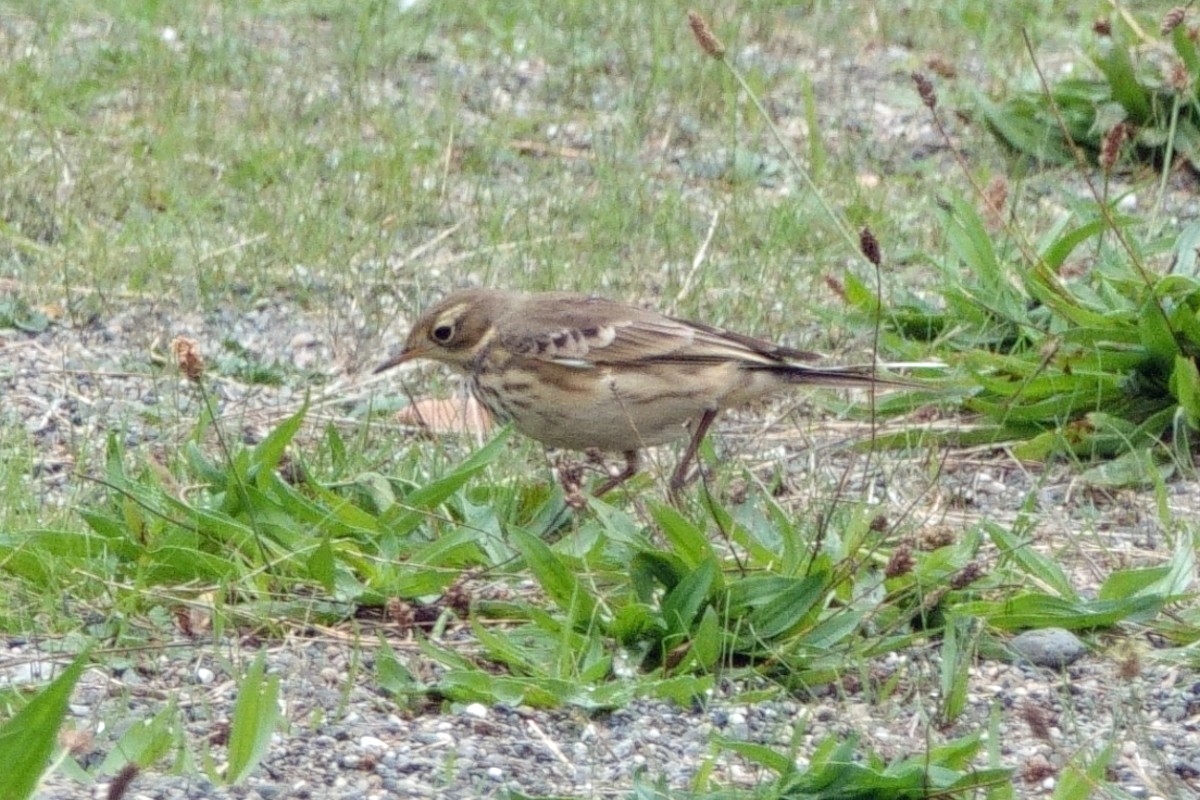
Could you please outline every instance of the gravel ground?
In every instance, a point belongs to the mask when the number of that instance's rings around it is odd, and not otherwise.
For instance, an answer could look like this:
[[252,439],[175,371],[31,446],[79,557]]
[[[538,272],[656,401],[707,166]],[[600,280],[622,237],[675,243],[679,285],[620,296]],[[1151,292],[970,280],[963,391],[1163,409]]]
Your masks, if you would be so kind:
[[[795,742],[800,764],[824,736],[858,734],[883,756],[912,753],[913,742],[985,729],[993,708],[999,721],[1000,763],[1017,768],[1019,794],[1033,797],[1053,790],[1060,765],[1087,744],[1111,740],[1117,751],[1109,777],[1134,797],[1188,797],[1195,791],[1200,770],[1200,682],[1176,670],[1147,666],[1134,679],[1115,681],[1114,665],[1090,656],[1065,673],[987,662],[975,668],[968,711],[950,730],[934,733],[918,698],[901,691],[898,699],[874,706],[846,696],[740,704],[725,690],[693,709],[643,699],[611,713],[589,716],[576,711],[470,705],[415,714],[400,711],[372,682],[372,654],[355,652],[345,641],[298,640],[266,646],[271,670],[283,676],[284,729],[275,737],[268,756],[246,784],[233,790],[214,786],[201,778],[148,771],[136,777],[130,797],[175,798],[280,798],[493,797],[514,790],[533,795],[619,796],[638,780],[683,789],[710,757],[714,760],[713,776],[735,785],[751,785],[769,776],[727,753],[713,756],[712,734],[787,748],[799,722],[805,731]],[[152,717],[169,700],[182,709],[189,742],[212,742],[225,733],[236,686],[226,666],[246,660],[253,652],[235,645],[173,648],[145,655],[135,667],[116,672],[93,669],[81,680],[72,708],[73,725],[93,729],[98,720],[118,720],[97,732],[81,763],[96,764],[128,726]],[[107,785],[85,787],[56,774],[43,786],[42,798],[105,797]],[[879,668],[913,675],[936,667],[908,654],[886,659]],[[29,650],[11,642],[1,666],[22,662]]]
[[[801,721],[800,760],[826,735],[856,733],[884,757],[911,753],[914,741],[943,741],[998,725],[1000,763],[1015,768],[1022,797],[1050,793],[1065,763],[1084,746],[1110,741],[1117,751],[1109,776],[1134,797],[1187,797],[1200,785],[1200,681],[1195,671],[1131,655],[1154,644],[1133,638],[1122,647],[1102,639],[1090,641],[1091,652],[1064,672],[986,660],[974,667],[968,709],[950,729],[936,730],[931,719],[938,682],[936,652],[914,651],[881,659],[871,670],[897,679],[899,688],[884,704],[868,704],[850,687],[816,698],[743,704],[737,699],[744,686],[726,685],[692,709],[643,700],[611,713],[589,716],[579,711],[473,706],[406,710],[383,694],[375,681],[371,646],[331,633],[279,642],[172,642],[114,666],[90,669],[75,694],[71,724],[92,733],[83,764],[104,757],[127,727],[173,703],[183,710],[189,743],[216,743],[226,731],[234,691],[231,664],[239,670],[265,645],[270,670],[282,676],[286,723],[254,776],[242,787],[224,790],[195,777],[148,771],[135,778],[130,798],[426,797],[457,798],[504,796],[507,791],[598,797],[621,795],[640,779],[682,790],[710,758],[715,777],[746,786],[770,777],[737,757],[713,751],[713,733],[786,747]],[[0,332],[0,389],[8,399],[3,413],[18,416],[37,439],[42,456],[29,481],[48,502],[67,502],[80,443],[119,429],[132,447],[170,447],[163,419],[188,419],[190,401],[176,378],[148,367],[152,354],[179,332],[209,343],[234,334],[265,362],[280,362],[298,371],[331,365],[322,382],[348,405],[373,388],[338,372],[347,360],[326,344],[318,323],[284,304],[207,318],[132,305],[106,322],[77,327],[57,323],[41,334]],[[1077,486],[1070,475],[1030,474],[990,455],[954,454],[927,500],[929,516],[959,527],[982,517],[1011,523],[1032,492],[1040,503],[1035,539],[1061,555],[1061,542],[1083,542],[1067,561],[1077,586],[1092,586],[1117,565],[1160,562],[1166,555],[1152,500],[1134,493],[1103,494]],[[267,424],[293,408],[300,398],[289,388],[252,388],[221,379],[218,392],[230,417]],[[15,682],[30,678],[43,663],[36,642],[10,640],[0,656],[0,676]],[[60,772],[48,778],[39,798],[105,797],[106,786],[78,784]],[[1176,515],[1194,513],[1195,485],[1172,484],[1169,502]],[[891,480],[904,483],[903,464]]]

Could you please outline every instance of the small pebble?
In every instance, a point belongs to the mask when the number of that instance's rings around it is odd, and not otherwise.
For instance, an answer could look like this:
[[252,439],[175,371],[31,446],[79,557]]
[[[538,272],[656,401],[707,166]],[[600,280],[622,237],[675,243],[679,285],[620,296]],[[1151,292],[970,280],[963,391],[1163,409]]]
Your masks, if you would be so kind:
[[387,746],[384,741],[376,737],[369,735],[365,735],[359,738],[359,747],[370,752],[381,753],[387,750]]

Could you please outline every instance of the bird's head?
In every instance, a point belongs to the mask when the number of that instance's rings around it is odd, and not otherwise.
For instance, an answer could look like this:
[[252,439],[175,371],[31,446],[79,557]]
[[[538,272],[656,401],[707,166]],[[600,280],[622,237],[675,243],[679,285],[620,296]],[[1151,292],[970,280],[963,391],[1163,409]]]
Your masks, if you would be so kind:
[[507,297],[504,293],[482,289],[469,289],[453,293],[424,312],[412,327],[401,351],[375,369],[377,373],[412,360],[424,358],[436,360],[462,371],[468,371],[477,354],[490,342],[495,332],[494,322],[505,309]]

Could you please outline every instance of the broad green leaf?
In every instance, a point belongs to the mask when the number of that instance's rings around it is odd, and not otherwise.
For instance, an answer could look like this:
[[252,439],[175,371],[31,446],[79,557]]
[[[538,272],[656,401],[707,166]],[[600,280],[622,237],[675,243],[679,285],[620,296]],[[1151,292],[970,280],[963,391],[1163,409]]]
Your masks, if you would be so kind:
[[700,621],[692,638],[692,652],[699,667],[704,670],[712,669],[716,664],[722,653],[723,647],[723,633],[717,612],[710,604],[705,609]]
[[476,451],[461,464],[442,477],[410,493],[395,505],[385,510],[379,523],[394,535],[404,535],[417,527],[424,519],[429,510],[434,509],[461,488],[468,480],[487,466],[502,452],[511,434],[511,427],[506,427],[483,447]]
[[962,620],[953,620],[945,626],[941,649],[940,684],[942,722],[952,722],[957,720],[966,706],[970,674],[969,669],[973,662],[972,656],[967,649],[965,639],[971,626]]
[[1025,573],[1057,592],[1060,596],[1073,601],[1077,595],[1062,567],[1055,561],[1037,551],[1027,539],[1020,538],[1007,529],[995,523],[987,522],[983,527],[1002,555],[1013,559]]
[[806,631],[800,644],[815,651],[827,650],[843,642],[857,629],[868,612],[867,607],[839,609],[830,614]]
[[238,561],[229,557],[203,552],[183,534],[183,540],[176,544],[171,541],[177,539],[176,534],[166,543],[150,550],[140,559],[138,567],[142,580],[151,585],[194,582],[201,583],[223,582],[236,578],[245,566]]
[[1138,448],[1124,453],[1112,459],[1100,463],[1082,472],[1079,479],[1092,486],[1117,487],[1141,487],[1153,485],[1158,481],[1168,477],[1175,471],[1172,463],[1158,464],[1150,448]]
[[1200,55],[1195,44],[1189,36],[1189,25],[1178,25],[1171,31],[1172,45],[1194,83],[1200,76]]
[[1024,97],[1016,97],[1002,104],[993,104],[981,94],[976,94],[974,101],[987,123],[1005,143],[1016,150],[1044,162],[1061,164],[1073,161],[1071,152],[1064,142],[1058,128],[1042,117],[1034,101]]
[[652,508],[652,514],[657,525],[673,548],[675,554],[681,558],[686,566],[690,569],[704,562],[715,558],[711,544],[705,532],[687,519],[673,507],[663,504],[655,504]]
[[530,646],[529,637],[524,628],[517,628],[511,637],[504,629],[493,629],[477,620],[471,620],[472,632],[486,652],[489,660],[506,666],[513,675],[556,677],[546,669],[552,665],[544,662],[542,658],[543,654],[538,648]]
[[300,409],[270,431],[266,437],[253,449],[252,460],[258,470],[259,486],[266,486],[260,482],[273,473],[283,458],[286,447],[290,444],[301,427],[308,410],[308,400],[307,395]]
[[228,747],[228,766],[224,780],[231,785],[238,785],[248,777],[265,755],[280,718],[279,702],[279,675],[264,677],[265,667],[265,651],[261,651],[241,681],[231,717]]
[[1193,428],[1200,429],[1200,372],[1194,359],[1176,355],[1174,367],[1170,380],[1170,388],[1172,393],[1178,401],[1189,425]]
[[710,599],[718,579],[718,570],[715,560],[709,560],[702,563],[688,574],[662,599],[662,616],[672,633],[685,634],[689,632],[698,613]]
[[665,633],[661,621],[654,613],[652,608],[645,603],[628,603],[617,610],[608,633],[624,646],[632,646],[644,639],[652,637],[657,641]]
[[336,424],[329,422],[324,429],[324,439],[329,455],[331,463],[335,471],[340,472],[346,468],[348,463],[347,450],[344,440],[339,431]]
[[1053,796],[1053,800],[1087,800],[1096,796],[1095,791],[1106,783],[1105,774],[1111,760],[1113,751],[1112,744],[1107,744],[1089,760],[1091,752],[1085,749],[1080,751],[1069,761],[1061,772]]
[[321,585],[327,593],[331,594],[335,591],[336,571],[336,563],[333,550],[328,537],[322,539],[309,555],[307,561],[308,574]]
[[1142,127],[1150,121],[1151,113],[1151,102],[1148,91],[1143,88],[1137,80],[1135,68],[1126,47],[1122,41],[1114,39],[1093,56],[1093,60],[1104,74],[1113,97],[1126,110],[1132,122]]
[[1098,595],[1100,600],[1119,599],[1140,596],[1160,597],[1169,602],[1182,598],[1193,590],[1197,573],[1197,548],[1192,534],[1179,534],[1172,556],[1165,566],[1117,571],[1109,575],[1100,588]]
[[1146,299],[1139,313],[1138,326],[1141,344],[1152,358],[1160,365],[1165,375],[1174,365],[1180,352],[1175,337],[1156,298],[1152,296]]
[[459,526],[449,533],[411,551],[405,566],[415,568],[461,567],[480,562],[483,558],[479,545],[480,531],[467,526]]
[[769,602],[754,609],[747,618],[755,635],[764,641],[770,641],[790,633],[807,621],[810,614],[831,588],[828,584],[828,576],[822,572],[792,581]]
[[374,541],[384,530],[375,516],[356,506],[346,498],[314,482],[307,482],[302,490],[285,482],[275,472],[268,486],[272,498],[285,513],[297,523],[311,526],[317,531],[337,536],[353,536],[368,541]]
[[683,708],[689,707],[702,698],[710,696],[716,680],[712,674],[703,675],[681,675],[668,677],[657,681],[648,681],[636,687],[637,696],[647,696],[670,701]]
[[1109,627],[1123,621],[1140,622],[1150,618],[1160,610],[1164,602],[1162,597],[1135,597],[1116,600],[1072,601],[1057,597],[1031,592],[1003,600],[966,602],[958,604],[948,610],[954,615],[980,617],[995,627],[1007,630],[1053,627],[1060,627],[1070,630],[1081,630]]
[[227,485],[229,478],[226,470],[208,457],[196,442],[190,440],[184,443],[183,454],[189,468],[199,481],[213,486],[220,487]]
[[598,609],[596,600],[580,582],[573,571],[539,538],[522,529],[514,528],[509,531],[510,541],[521,554],[533,575],[550,598],[572,617],[575,624],[588,624],[595,619]]
[[714,735],[711,740],[715,746],[738,754],[745,758],[752,763],[765,767],[779,775],[785,775],[795,771],[795,760],[787,754],[765,745],[718,735]]
[[379,685],[385,692],[401,697],[423,689],[412,673],[399,659],[381,631],[379,638],[379,645],[376,651],[375,663],[376,679]]
[[1114,600],[1132,597],[1147,591],[1170,573],[1170,569],[1166,567],[1154,567],[1150,568],[1119,570],[1112,573],[1106,578],[1097,594],[1100,600]]
[[169,754],[172,749],[182,746],[183,730],[178,708],[171,702],[152,718],[135,722],[128,728],[97,769],[100,774],[113,775],[129,763],[135,764],[142,769],[148,768]]
[[48,686],[32,697],[16,714],[0,727],[0,765],[4,765],[0,780],[0,800],[25,800],[33,795],[57,742],[58,731],[67,713],[72,690],[82,673],[89,657],[86,653],[79,656]]
[[660,586],[668,591],[674,588],[688,572],[688,568],[678,556],[660,551],[643,551],[636,554],[631,561],[630,568],[632,585],[639,600],[646,604],[652,602],[654,594]]

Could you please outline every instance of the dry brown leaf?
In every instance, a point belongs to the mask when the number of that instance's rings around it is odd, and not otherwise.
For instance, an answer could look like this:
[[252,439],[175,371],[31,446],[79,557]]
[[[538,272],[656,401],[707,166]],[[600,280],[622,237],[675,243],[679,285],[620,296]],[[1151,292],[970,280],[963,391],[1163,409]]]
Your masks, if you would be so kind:
[[417,399],[412,404],[396,412],[396,421],[405,424],[417,426],[436,434],[452,434],[457,433],[486,434],[495,426],[487,410],[472,397],[454,400],[426,397]]

